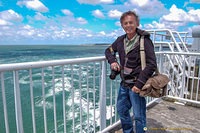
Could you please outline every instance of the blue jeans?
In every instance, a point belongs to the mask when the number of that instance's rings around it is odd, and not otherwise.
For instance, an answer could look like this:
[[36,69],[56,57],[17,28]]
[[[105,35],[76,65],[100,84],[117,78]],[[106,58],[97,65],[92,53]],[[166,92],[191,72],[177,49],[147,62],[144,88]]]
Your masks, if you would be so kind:
[[120,117],[121,122],[123,130],[124,133],[132,133],[133,131],[133,123],[130,116],[129,110],[133,107],[133,117],[135,121],[135,127],[136,133],[145,133],[144,128],[145,126],[146,128],[146,101],[144,97],[140,97],[139,94],[134,92],[130,89],[126,89],[121,86],[120,85],[119,94],[118,92],[117,106],[117,110]]

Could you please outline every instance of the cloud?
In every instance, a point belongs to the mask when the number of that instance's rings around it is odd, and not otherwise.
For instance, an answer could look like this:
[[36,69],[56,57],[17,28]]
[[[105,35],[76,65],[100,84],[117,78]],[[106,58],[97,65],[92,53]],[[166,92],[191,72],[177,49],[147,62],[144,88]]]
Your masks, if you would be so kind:
[[158,0],[122,0],[125,2],[121,2],[124,4],[114,4],[104,5],[100,5],[103,7],[104,11],[108,11],[108,13],[111,9],[113,10],[117,10],[121,12],[125,12],[129,10],[134,11],[141,17],[139,18],[159,18],[163,15],[169,13],[168,9],[166,8],[165,7],[163,3]]
[[106,4],[114,3],[114,0],[76,0],[81,4],[88,4],[95,5],[103,3]]
[[71,25],[64,25],[55,18],[50,21],[49,22],[49,18],[47,22],[43,24],[42,28],[38,27],[35,27],[29,24],[27,25],[28,24],[25,25],[21,23],[17,25],[4,26],[0,26],[0,32],[1,30],[0,37],[0,42],[6,42],[6,44],[17,44],[21,43],[28,44],[46,44],[48,41],[48,44],[76,44],[97,43],[110,43],[114,41],[117,37],[124,33],[121,28],[118,30],[112,30],[105,33],[105,31],[98,32],[94,32],[90,30],[82,28],[75,27]]
[[92,34],[88,34],[87,37],[92,37],[93,35]]
[[133,10],[142,17],[158,17],[162,15],[167,13],[168,11],[164,6],[164,4],[157,0],[128,0],[128,2],[125,2],[124,5],[127,11],[129,8],[129,10]]
[[127,2],[125,2],[125,5],[128,6],[130,5],[137,8],[138,10],[141,9],[146,9],[148,11],[152,11],[150,10],[154,11],[156,10],[156,11],[160,9],[165,9],[164,6],[164,4],[157,0],[141,0],[143,1],[139,0],[130,0]]
[[159,22],[153,21],[152,24],[146,24],[143,26],[147,29],[166,29],[179,30],[180,27],[186,26],[190,23],[195,23],[200,24],[200,9],[195,10],[193,9],[192,9],[187,12],[181,9],[179,9],[175,6],[177,5],[172,5],[172,7],[170,9],[170,13],[166,15],[163,15],[159,20]]
[[27,29],[32,29],[33,27],[29,25],[26,25],[22,28]]
[[76,0],[81,4],[90,4],[94,5],[99,4],[99,0]]
[[159,20],[163,21],[178,22],[184,22],[188,23],[191,22],[196,23],[200,23],[200,9],[195,10],[193,9],[188,12],[183,11],[185,10],[179,9],[175,6],[177,5],[172,5],[172,7],[170,9],[170,13],[167,15],[165,15]]
[[180,9],[177,8],[176,5],[172,5],[172,7],[170,9],[170,13],[168,15],[164,15],[162,18],[163,20],[168,21],[181,21],[189,19],[189,16],[188,15],[184,10]]
[[51,21],[55,24],[59,23],[64,26],[69,25],[76,26],[74,27],[79,27],[80,25],[84,25],[88,23],[88,21],[84,18],[80,17],[76,17],[76,19],[73,14],[72,16],[71,12],[68,12],[68,10],[64,10],[65,13],[70,13],[71,15],[63,16],[56,15],[56,17],[53,17],[49,18],[49,21]]
[[100,0],[100,3],[106,3],[107,4],[114,3],[114,0]]
[[111,10],[108,12],[108,16],[111,18],[118,19],[121,17],[122,13],[122,12],[119,11],[115,9],[116,10]]
[[105,35],[107,34],[103,31],[99,32],[101,35]]
[[121,27],[121,25],[120,21],[118,21],[114,23],[116,24],[114,25]]
[[36,15],[34,17],[35,20],[42,21],[47,20],[47,17],[43,15],[39,12],[36,12]]
[[145,6],[151,1],[149,0],[130,0],[130,3],[133,5],[139,6],[140,7]]
[[63,14],[71,16],[73,16],[73,14],[70,10],[64,9],[60,10],[64,13]]
[[195,10],[193,9],[188,12],[188,13],[190,16],[190,22],[200,23],[200,9]]
[[83,25],[88,23],[87,20],[83,19],[85,18],[79,17],[75,20],[77,20],[77,23]]
[[190,0],[190,3],[200,3],[200,0]]
[[174,22],[159,20],[159,22],[155,21],[154,21],[150,24],[144,24],[144,28],[147,29],[166,29],[177,30],[178,32],[179,28],[179,27],[184,26],[185,26],[188,24],[184,22]]
[[166,29],[177,30],[178,31],[180,27],[187,26],[187,23],[183,22],[176,22],[162,21],[158,21],[160,22],[153,21],[152,24],[144,24],[144,27],[147,29]]
[[197,31],[199,31],[200,29],[200,25],[195,25],[190,29]]
[[110,33],[106,34],[107,37],[111,37],[115,39],[119,36],[125,34],[125,33],[121,27],[120,29],[111,31]]
[[93,11],[92,10],[92,15],[98,18],[105,18],[104,14],[99,10],[98,9]]
[[141,29],[144,27],[141,25],[141,24],[137,27]]
[[145,24],[144,27],[148,29],[162,29],[166,28],[166,25],[165,24],[159,23],[155,21],[153,21],[152,24]]
[[200,2],[200,0],[190,0],[189,2],[185,2],[183,7],[186,7],[188,4],[193,3],[199,4]]
[[183,7],[186,7],[189,3],[190,2],[185,2]]
[[4,20],[11,21],[22,21],[23,19],[23,17],[22,16],[11,9],[9,10],[8,10],[0,12],[0,18]]
[[12,23],[2,19],[0,19],[0,26],[12,25]]
[[18,33],[16,34],[26,37],[31,37],[35,34],[37,33],[33,30],[21,30],[16,32]]
[[[74,44],[95,43],[110,43],[121,34],[119,32],[115,30],[107,31],[109,30],[104,31],[100,31],[94,32],[88,29],[82,28],[80,28],[83,24],[87,24],[89,22],[84,18],[80,17],[68,16],[63,16],[57,15],[53,17],[54,16],[44,16],[41,12],[37,12],[36,11],[35,16],[26,16],[29,21],[29,23],[28,24],[18,23],[14,22],[12,23],[7,20],[0,18],[0,42],[8,44],[47,44],[45,43],[52,44]],[[45,22],[38,22],[38,20],[40,21],[45,20]],[[37,27],[35,26],[37,23]]]
[[40,22],[45,23],[52,20],[46,16],[45,17],[42,13],[38,12],[35,12],[37,13],[33,16],[31,16],[27,15],[26,17],[29,21],[28,20],[28,24],[35,24],[39,22],[37,21],[42,21]]
[[49,11],[49,9],[42,3],[38,0],[28,1],[24,1],[26,0],[22,1],[18,1],[17,4],[18,5],[21,7],[24,5],[25,6],[29,9],[35,10],[36,11],[43,12],[44,13]]

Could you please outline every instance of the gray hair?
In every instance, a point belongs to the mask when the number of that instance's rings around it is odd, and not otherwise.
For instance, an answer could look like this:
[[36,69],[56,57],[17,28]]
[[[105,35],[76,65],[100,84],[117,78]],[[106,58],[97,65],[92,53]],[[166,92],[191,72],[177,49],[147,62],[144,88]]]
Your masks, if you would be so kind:
[[137,16],[136,12],[132,11],[126,11],[128,12],[124,12],[120,18],[120,24],[121,22],[121,26],[124,18],[125,17],[129,15],[134,15],[136,19],[136,21],[139,27],[139,24],[140,20],[138,14]]

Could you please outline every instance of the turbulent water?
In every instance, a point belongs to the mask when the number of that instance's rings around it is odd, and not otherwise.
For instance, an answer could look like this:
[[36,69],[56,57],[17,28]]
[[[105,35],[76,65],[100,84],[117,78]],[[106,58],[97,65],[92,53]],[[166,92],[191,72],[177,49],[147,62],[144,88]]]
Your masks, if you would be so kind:
[[[72,132],[73,125],[72,116],[73,118],[72,97],[72,87],[74,92],[74,104],[75,126],[75,132],[80,132],[80,126],[82,126],[83,131],[83,132],[87,132],[87,125],[89,125],[89,130],[93,131],[94,124],[96,126],[96,130],[99,130],[99,121],[93,121],[94,119],[98,120],[100,116],[99,115],[99,89],[100,73],[101,65],[98,61],[97,63],[89,63],[87,68],[87,64],[80,64],[73,65],[73,88],[71,78],[72,66],[68,65],[64,66],[64,77],[65,95],[66,117],[66,122],[67,132]],[[38,46],[40,45],[13,45],[11,46],[0,46],[0,64],[19,63],[25,62],[40,61],[63,59],[67,59],[85,57],[103,56],[106,46],[70,46],[58,45],[54,46],[46,45]],[[19,70],[19,86],[21,94],[21,98],[22,112],[24,132],[29,133],[33,132],[32,119],[31,109],[30,82],[29,70]],[[32,69],[33,93],[34,107],[35,111],[36,131],[40,133],[44,133],[44,127],[43,98],[41,68]],[[54,132],[54,119],[53,94],[52,67],[46,67],[43,69],[44,73],[45,104],[47,120],[47,132]],[[13,72],[12,71],[8,72],[4,72],[4,79],[6,98],[8,117],[9,129],[11,133],[16,132],[15,115],[15,110],[13,76]],[[55,78],[56,111],[57,128],[58,132],[63,132],[63,105],[62,74],[62,67],[54,67]],[[2,94],[2,89],[0,89],[0,132],[3,133],[5,132],[5,126],[3,109]],[[89,97],[89,117],[87,111],[87,94]],[[80,119],[80,96],[81,95],[82,116]],[[89,119],[89,124],[87,124],[87,116]],[[88,95],[87,92],[87,87],[89,90]],[[89,85],[88,88],[87,86],[87,80]],[[79,76],[79,72],[81,74],[81,78]],[[79,77],[81,80],[81,84],[79,81]],[[80,72],[79,67],[82,67]],[[95,112],[92,111],[95,107]],[[82,125],[80,123],[82,118]],[[81,94],[80,91],[80,85],[81,87]],[[95,76],[93,75],[95,70]],[[95,81],[95,84],[92,82]]]
[[[44,133],[45,128],[44,126],[43,95],[45,99],[45,103],[47,127],[47,132],[55,132],[54,117],[54,100],[53,94],[55,89],[57,131],[61,133],[64,131],[63,108],[63,84],[62,79],[64,76],[64,84],[66,116],[66,127],[68,133],[73,132],[73,115],[74,117],[74,122],[75,132],[80,132],[82,125],[82,132],[94,132],[99,130],[100,120],[99,98],[100,82],[101,62],[92,63],[86,63],[71,65],[60,66],[52,67],[43,67],[44,75],[44,79],[42,79],[42,68],[36,68],[32,69],[33,94],[34,106],[34,111],[36,127],[36,132],[40,133]],[[41,61],[65,59],[69,59],[87,57],[104,56],[104,51],[109,46],[99,46],[95,45],[91,46],[75,45],[24,45],[0,45],[0,64],[19,63],[37,61]],[[19,86],[21,95],[22,115],[24,132],[29,133],[33,132],[32,115],[31,111],[30,76],[30,70],[21,70],[18,72],[19,76]],[[13,71],[3,72],[4,79],[8,119],[9,129],[11,133],[16,132],[15,103],[13,77]],[[114,117],[116,100],[117,90],[119,86],[119,81],[113,81],[113,88],[111,92],[110,81],[111,80],[107,79],[107,98],[106,102],[107,116],[107,124],[109,124],[112,115],[112,122],[117,118]],[[0,85],[0,133],[6,132],[5,128],[1,82]],[[74,109],[73,111],[72,101],[74,95]],[[54,81],[52,78],[53,68],[54,70]],[[64,75],[62,78],[62,68],[64,70]],[[109,96],[110,96],[112,91],[112,100]],[[87,112],[89,106],[89,115]],[[42,80],[44,80],[44,84],[42,84]],[[112,102],[112,106],[109,105]],[[87,122],[89,117],[89,123]],[[44,95],[43,92],[43,87],[44,89]]]
[[90,46],[78,45],[6,45],[0,45],[0,64],[15,63],[27,62],[34,61],[48,60],[63,59],[75,58],[84,57],[90,57],[104,55],[105,48],[108,46],[100,46],[94,45]]

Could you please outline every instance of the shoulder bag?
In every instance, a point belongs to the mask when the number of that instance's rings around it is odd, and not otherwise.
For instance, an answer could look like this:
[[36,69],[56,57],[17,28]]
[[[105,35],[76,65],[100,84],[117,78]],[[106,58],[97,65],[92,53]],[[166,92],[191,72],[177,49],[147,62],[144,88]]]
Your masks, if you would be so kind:
[[[161,74],[159,73],[158,68],[157,66],[155,73],[152,77],[150,77],[142,88],[140,92],[140,96],[145,97],[147,96],[152,97],[158,98],[166,95],[168,82],[171,80],[166,76],[167,75]],[[142,71],[146,66],[146,62],[144,46],[144,36],[141,36],[140,43],[140,51],[141,63]]]

